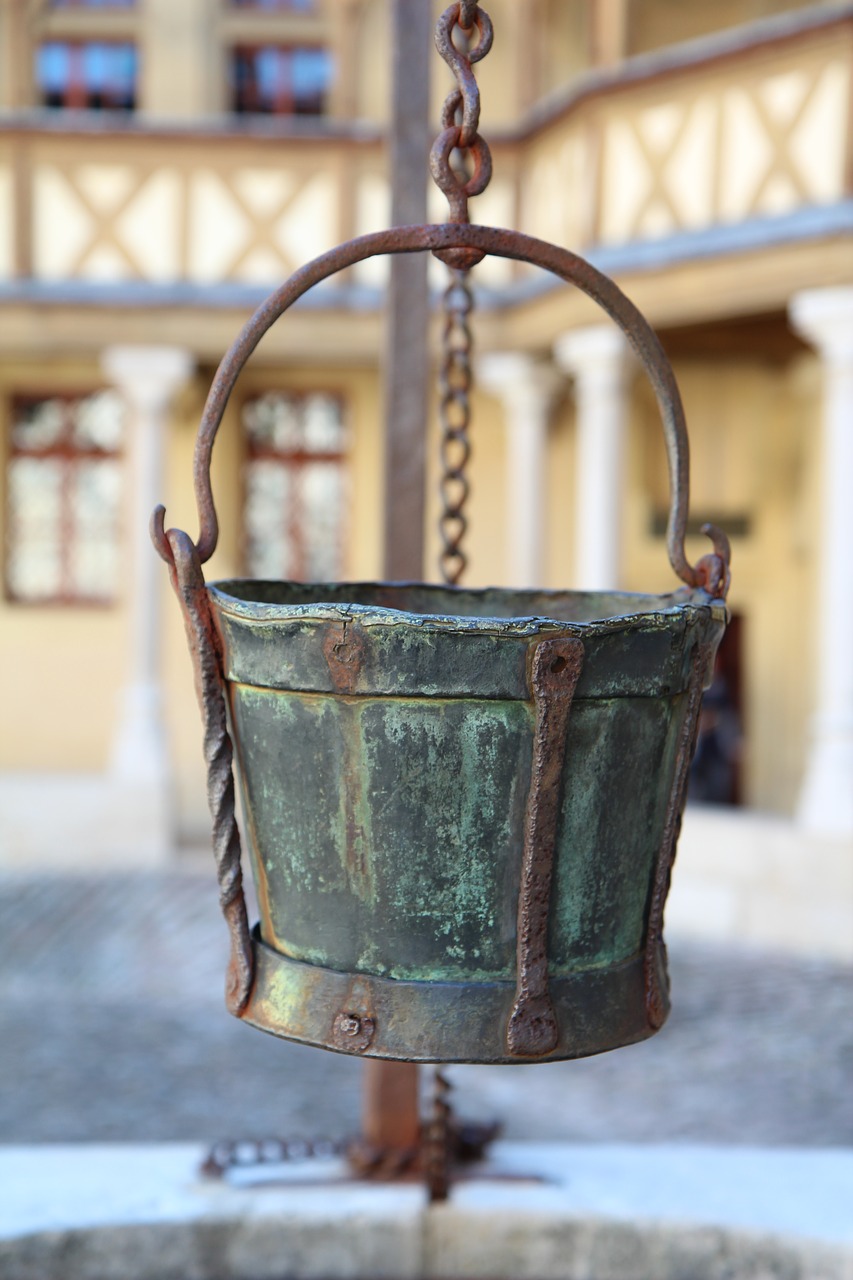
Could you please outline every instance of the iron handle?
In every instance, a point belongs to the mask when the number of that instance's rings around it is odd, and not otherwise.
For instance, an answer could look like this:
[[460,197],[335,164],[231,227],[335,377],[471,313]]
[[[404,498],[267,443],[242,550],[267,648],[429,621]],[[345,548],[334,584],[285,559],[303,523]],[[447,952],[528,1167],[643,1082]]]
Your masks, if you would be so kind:
[[[390,254],[469,248],[535,265],[580,288],[612,318],[633,348],[653,388],[660,410],[667,454],[670,488],[667,548],[673,571],[689,586],[703,588],[712,597],[724,598],[728,589],[730,549],[726,535],[712,525],[703,526],[715,549],[693,565],[687,559],[684,546],[689,504],[689,449],[683,407],[671,365],[650,325],[616,284],[584,259],[567,250],[513,231],[463,224],[438,224],[393,228],[350,240],[300,268],[258,308],[227,352],[213,380],[201,420],[194,455],[194,485],[200,528],[196,549],[200,564],[210,559],[218,540],[218,524],[210,481],[211,452],[225,408],[241,370],[267,331],[308,290],[340,271],[372,257]],[[152,517],[151,536],[161,557],[171,564],[171,552],[165,530],[165,509],[159,505]]]

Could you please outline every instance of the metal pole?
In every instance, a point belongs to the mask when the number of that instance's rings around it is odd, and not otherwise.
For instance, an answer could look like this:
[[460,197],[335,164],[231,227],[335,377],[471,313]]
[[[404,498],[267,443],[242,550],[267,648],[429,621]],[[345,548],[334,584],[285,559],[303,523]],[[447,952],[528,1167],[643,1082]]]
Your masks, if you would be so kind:
[[[429,366],[427,348],[429,305],[426,254],[392,255],[386,318],[387,328],[384,374],[385,408],[385,485],[384,576],[389,580],[422,579],[424,570],[425,462]],[[429,139],[429,70],[432,45],[431,6],[423,0],[392,0],[393,79],[389,161],[392,197],[391,224],[395,226],[426,222]],[[362,1121],[364,1137],[370,1144],[383,1149],[412,1149],[419,1139],[418,1070],[413,1064],[366,1061]]]
[[[429,369],[427,343],[429,302],[426,254],[392,255],[387,308],[387,333],[385,355],[385,497],[384,572],[387,579],[420,579],[424,572],[425,448]],[[390,138],[391,221],[394,226],[426,223],[429,143],[429,70],[432,41],[431,6],[423,0],[392,0],[393,81]]]

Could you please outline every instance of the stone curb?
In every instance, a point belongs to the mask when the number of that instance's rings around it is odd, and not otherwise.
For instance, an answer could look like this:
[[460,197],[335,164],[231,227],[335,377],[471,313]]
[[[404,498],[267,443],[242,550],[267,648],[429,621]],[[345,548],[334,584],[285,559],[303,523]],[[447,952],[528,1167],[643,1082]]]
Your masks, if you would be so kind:
[[689,1228],[547,1215],[468,1212],[450,1205],[389,1217],[329,1212],[318,1217],[252,1216],[41,1232],[0,1242],[0,1274],[6,1280],[285,1280],[519,1280],[726,1280],[853,1280],[853,1248],[711,1228]]

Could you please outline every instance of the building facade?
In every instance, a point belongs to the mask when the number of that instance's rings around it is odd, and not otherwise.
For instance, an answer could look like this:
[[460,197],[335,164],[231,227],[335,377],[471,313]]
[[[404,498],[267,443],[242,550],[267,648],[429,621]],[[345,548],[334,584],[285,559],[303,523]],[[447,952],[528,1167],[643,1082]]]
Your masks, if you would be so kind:
[[[298,265],[351,236],[388,225],[390,201],[386,154],[391,54],[388,5],[381,0],[0,0],[0,435],[3,450],[2,751],[0,861],[13,865],[158,859],[203,838],[206,822],[198,723],[180,621],[145,529],[153,504],[164,500],[172,523],[194,530],[191,459],[195,428],[217,361],[256,304]],[[582,251],[617,281],[657,328],[682,386],[692,445],[691,558],[704,553],[698,527],[710,518],[733,536],[732,618],[697,795],[716,804],[687,814],[686,837],[696,875],[683,874],[683,919],[774,942],[824,935],[835,953],[853,952],[853,585],[848,550],[853,538],[853,4],[773,0],[679,3],[674,0],[491,0],[496,45],[477,70],[495,177],[471,215]],[[478,382],[475,390],[469,582],[670,590],[662,533],[669,494],[656,403],[618,335],[577,291],[515,264],[490,259],[476,270]],[[239,383],[214,454],[214,483],[223,531],[210,576],[375,577],[381,575],[383,262],[373,260],[326,284],[270,332]],[[435,576],[437,430],[432,431],[427,576]],[[436,130],[448,72],[436,59],[433,90]],[[443,221],[443,198],[435,191],[430,216]]]

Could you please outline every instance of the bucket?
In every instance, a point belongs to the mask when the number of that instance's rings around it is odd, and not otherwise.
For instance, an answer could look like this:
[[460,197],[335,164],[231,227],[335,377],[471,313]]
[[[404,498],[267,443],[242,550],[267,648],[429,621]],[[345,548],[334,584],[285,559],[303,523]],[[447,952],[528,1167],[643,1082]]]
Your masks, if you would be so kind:
[[[703,693],[725,625],[729,551],[724,536],[710,528],[716,551],[692,567],[683,553],[687,510],[687,445],[680,400],[667,360],[646,322],[611,282],[574,255],[511,232],[454,225],[397,229],[349,243],[304,268],[259,310],[219,369],[202,422],[194,472],[202,529],[197,544],[175,529],[165,532],[162,507],[154,514],[153,533],[183,606],[205,721],[205,746],[222,902],[232,935],[228,1006],[247,1022],[277,1035],[341,1052],[408,1061],[518,1063],[580,1057],[641,1040],[663,1025],[669,1005],[662,920]],[[593,295],[624,330],[647,371],[661,406],[671,474],[670,561],[686,585],[668,595],[461,589],[417,584],[314,584],[236,580],[206,585],[201,569],[218,536],[208,471],[214,436],[239,370],[267,328],[313,283],[375,253],[472,248],[537,263]],[[242,895],[231,755],[232,735],[260,920],[250,937]]]

